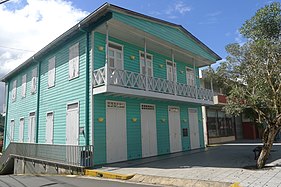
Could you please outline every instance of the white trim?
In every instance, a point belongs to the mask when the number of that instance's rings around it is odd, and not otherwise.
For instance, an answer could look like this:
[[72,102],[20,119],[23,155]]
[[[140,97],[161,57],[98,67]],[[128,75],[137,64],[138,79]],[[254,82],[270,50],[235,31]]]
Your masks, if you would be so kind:
[[[186,81],[186,84],[192,86],[196,86],[196,81],[194,69],[187,66],[185,66]],[[191,73],[192,71],[194,75],[193,78],[194,78],[193,81],[194,81],[193,84],[190,84],[188,80],[187,73],[187,69],[189,69]]]
[[[93,85],[93,80],[94,62],[94,54],[95,44],[94,39],[95,35],[95,31],[93,30],[91,33],[91,50],[90,67],[90,72],[91,80],[92,80],[90,84],[91,84],[90,91],[91,95],[90,96],[90,100],[91,120],[91,140],[89,140],[89,144],[91,142],[93,146],[94,144],[94,102]],[[90,133],[89,131],[88,133]],[[89,135],[90,137],[90,134]]]
[[176,62],[174,62],[170,60],[166,60],[166,71],[167,81],[168,79],[168,73],[167,69],[168,71],[167,67],[167,63],[171,63],[172,65],[172,69],[173,75],[172,73],[173,79],[172,81],[175,82],[177,82],[177,71]]
[[[80,129],[80,101],[78,100],[74,101],[71,101],[66,103],[66,113],[64,114],[67,114],[68,109],[68,105],[76,104],[77,102],[78,106],[78,108],[77,106],[78,110],[78,129],[77,133],[78,137],[77,144],[78,146],[80,142],[79,127]],[[64,119],[67,120],[67,117]],[[71,108],[70,111],[72,110]],[[66,140],[66,135],[65,138]],[[65,122],[66,124],[66,121]],[[66,128],[65,129],[66,131]]]
[[[146,52],[146,56],[151,56],[151,60],[150,60],[147,58],[146,57],[146,62],[149,61],[151,61],[151,67],[152,77],[154,77],[154,72],[153,63],[154,65],[153,59],[153,55],[149,53]],[[142,71],[142,67],[141,60],[142,56],[141,58],[141,54],[145,54],[145,52],[140,50],[139,51],[139,60],[140,70],[140,74],[144,74]],[[147,63],[146,65],[146,70],[145,75],[149,75],[147,73]]]
[[[57,61],[56,56],[54,56],[48,59],[48,78],[47,80],[48,88],[51,88],[55,86],[56,80],[56,59]],[[53,78],[53,80],[52,85],[49,84],[50,80],[50,73],[52,70],[54,71]],[[52,68],[50,71],[50,65],[53,61],[54,65],[53,69]]]
[[109,41],[108,40],[108,50],[109,48],[108,53],[108,66],[110,69],[109,63],[110,65],[109,55],[109,51],[110,49],[120,51],[120,50],[115,48],[109,47],[110,43],[111,44],[118,46],[122,48],[121,52],[122,56],[121,55],[122,60],[121,64],[122,68],[121,68],[123,71],[124,67],[124,46],[121,44],[115,42]]
[[[80,44],[81,43],[77,42],[76,43],[71,45],[71,46],[68,47],[68,79],[69,81],[79,77],[80,75]],[[78,67],[77,74],[75,74],[75,75],[71,77],[69,76],[70,74],[70,62],[71,64],[73,59],[74,59],[77,58]],[[78,56],[74,58],[70,59],[71,49],[75,48],[78,47]]]
[[[45,135],[46,137],[47,128],[47,124],[48,114],[50,114],[51,112],[53,119],[53,125],[52,129],[53,133],[53,136],[51,140],[52,143],[51,144],[55,143],[54,142],[54,111],[47,111],[46,114],[46,118],[45,125],[46,123],[45,130]],[[45,144],[47,140],[47,139],[45,136]]]
[[164,94],[155,92],[140,90],[133,89],[116,86],[110,85],[106,86],[102,86],[93,89],[93,93],[94,95],[107,92],[118,93],[127,95],[138,96],[146,98],[151,98],[161,100],[171,100],[184,102],[188,102],[202,104],[210,105],[214,105],[215,104],[211,101],[199,99],[192,98],[179,96],[175,95],[168,94]]

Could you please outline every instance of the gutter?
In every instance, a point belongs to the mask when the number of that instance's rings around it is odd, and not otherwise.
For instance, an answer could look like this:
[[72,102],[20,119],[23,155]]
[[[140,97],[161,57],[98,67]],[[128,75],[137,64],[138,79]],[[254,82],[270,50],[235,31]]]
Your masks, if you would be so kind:
[[85,88],[86,86],[85,93],[85,125],[86,133],[85,137],[86,145],[89,145],[89,133],[90,135],[89,128],[90,123],[89,118],[89,101],[90,103],[89,96],[89,86],[90,88],[89,81],[90,74],[89,61],[89,31],[83,30],[84,29],[80,28],[80,24],[78,25],[79,31],[80,31],[86,34],[86,43],[85,47],[86,59],[86,75],[85,79],[86,83]]

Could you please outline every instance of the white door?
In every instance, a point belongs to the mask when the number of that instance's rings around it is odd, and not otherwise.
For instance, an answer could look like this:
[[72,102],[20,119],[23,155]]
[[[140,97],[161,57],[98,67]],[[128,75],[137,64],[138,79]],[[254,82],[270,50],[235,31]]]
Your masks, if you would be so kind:
[[78,145],[79,137],[79,131],[78,133],[79,127],[79,104],[77,103],[67,104],[66,122],[66,145]]
[[24,142],[24,118],[22,118],[20,119],[19,128],[19,142],[22,142],[20,143]]
[[49,112],[48,114],[47,112],[46,121],[46,136],[45,134],[46,138],[45,141],[46,141],[45,143],[49,144],[53,144],[53,131],[54,121],[54,117],[53,112]]
[[[174,63],[172,61],[168,61],[167,59],[166,63],[167,73],[167,80],[171,81],[175,81],[176,83],[177,79],[176,69],[176,65],[175,61]],[[173,64],[174,64],[174,68],[173,69]]]
[[156,124],[156,120],[155,105],[143,104],[141,104],[141,121],[142,149],[142,157],[146,157],[153,156],[157,155],[157,137]]
[[33,113],[30,113],[29,117],[28,132],[28,143],[35,143],[36,129],[36,123],[35,116],[35,112],[31,112]]
[[107,101],[106,106],[107,104],[106,111],[106,136],[107,158],[107,163],[111,163],[121,161],[127,160],[127,140],[126,119],[126,104],[125,102],[113,101]]
[[11,120],[10,127],[10,141],[13,142],[14,140],[14,133],[15,125],[15,121],[13,120]]
[[180,111],[178,107],[169,106],[169,126],[170,144],[170,152],[177,152],[182,151],[182,145],[181,134],[180,117]]
[[200,148],[199,134],[198,119],[198,112],[196,108],[189,108],[188,111],[189,121],[190,135],[191,149],[195,149]]
[[186,67],[186,77],[187,85],[194,86],[195,86],[195,79],[194,70],[192,68]]

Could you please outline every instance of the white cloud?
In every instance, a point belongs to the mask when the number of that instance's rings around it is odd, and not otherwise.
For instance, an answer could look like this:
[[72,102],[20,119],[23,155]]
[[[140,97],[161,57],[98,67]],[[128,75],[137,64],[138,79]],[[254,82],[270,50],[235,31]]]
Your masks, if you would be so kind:
[[169,6],[168,7],[167,9],[161,12],[157,12],[160,14],[163,14],[167,16],[170,19],[175,19],[186,14],[186,13],[191,11],[191,7],[190,7],[187,5],[182,1],[177,1],[177,2]]
[[175,10],[176,11],[183,15],[192,10],[191,9],[191,8],[184,3],[185,2],[180,1],[176,3],[174,8]]
[[[0,74],[4,74],[13,69],[30,57],[37,51],[39,50],[79,21],[87,15],[88,13],[74,7],[71,2],[64,0],[15,0],[0,6],[0,32],[1,30],[0,39]],[[20,4],[23,6],[16,6]]]

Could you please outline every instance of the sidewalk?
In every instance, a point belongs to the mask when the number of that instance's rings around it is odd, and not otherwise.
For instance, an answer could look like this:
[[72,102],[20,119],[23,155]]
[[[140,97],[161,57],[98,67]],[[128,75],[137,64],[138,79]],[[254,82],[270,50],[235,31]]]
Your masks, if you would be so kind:
[[281,144],[279,143],[274,144],[270,157],[265,168],[261,170],[254,169],[255,163],[253,150],[257,145],[261,145],[261,143],[245,141],[241,142],[230,143],[204,149],[154,157],[150,158],[124,162],[108,165],[97,169],[105,171],[123,174],[134,174],[163,177],[202,181],[201,180],[209,181],[228,182],[232,183],[239,182],[241,186],[251,186],[255,187],[262,186],[267,186],[271,187],[281,186]]

